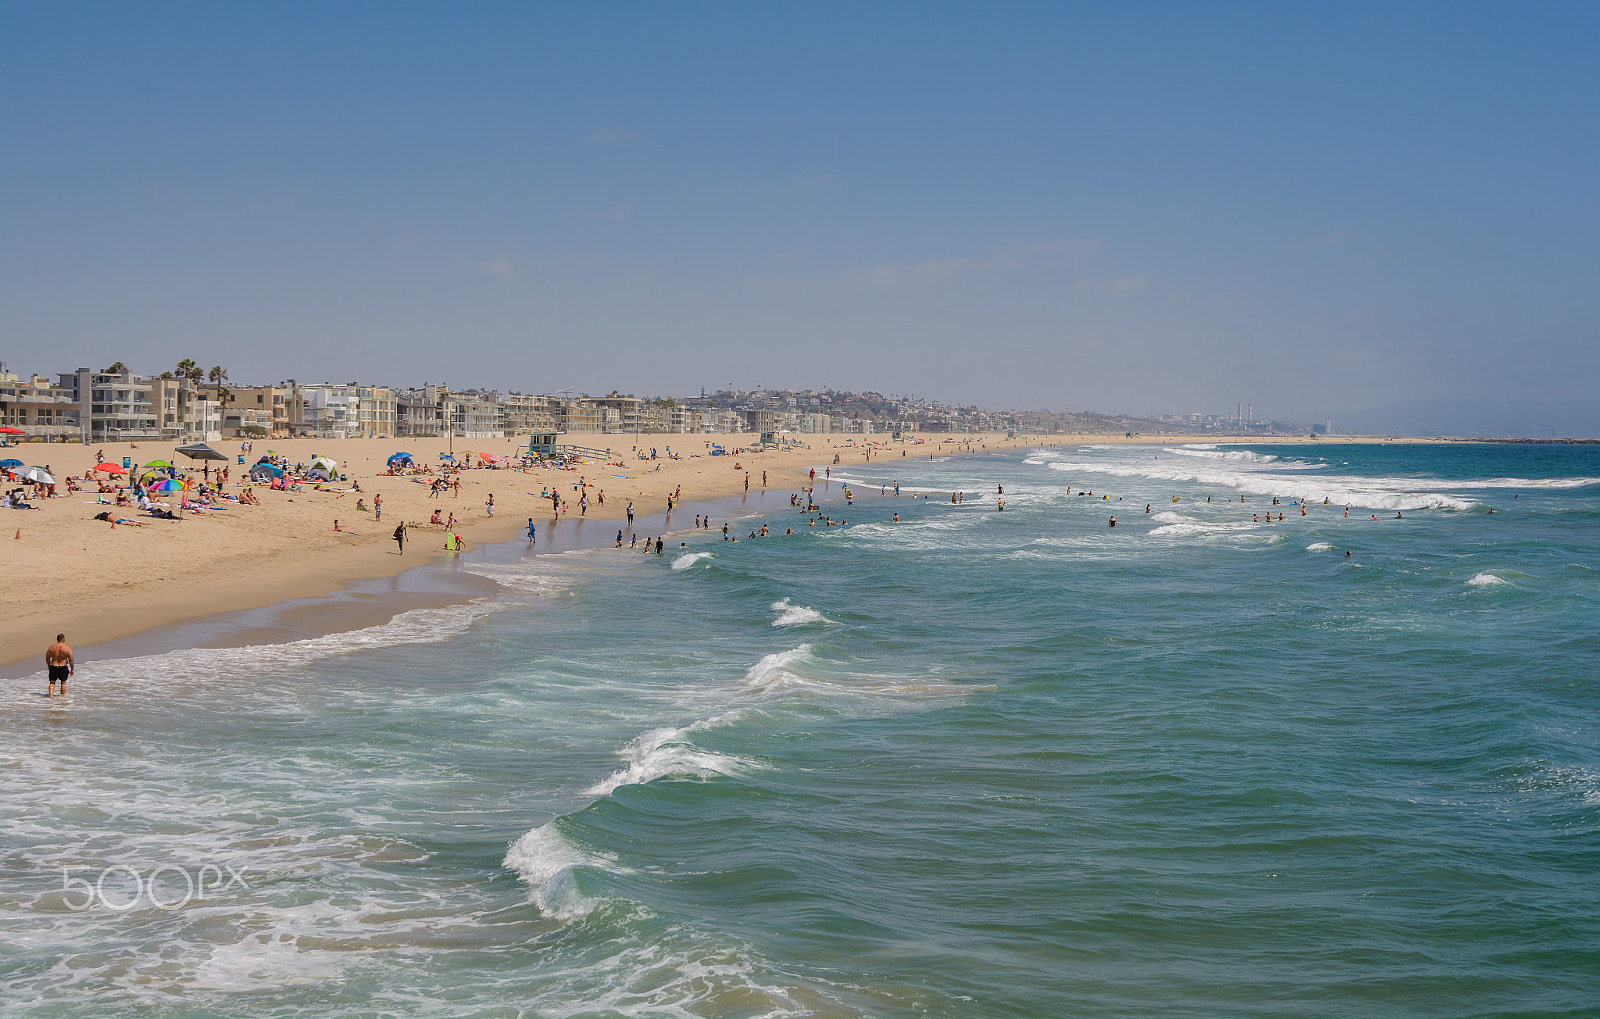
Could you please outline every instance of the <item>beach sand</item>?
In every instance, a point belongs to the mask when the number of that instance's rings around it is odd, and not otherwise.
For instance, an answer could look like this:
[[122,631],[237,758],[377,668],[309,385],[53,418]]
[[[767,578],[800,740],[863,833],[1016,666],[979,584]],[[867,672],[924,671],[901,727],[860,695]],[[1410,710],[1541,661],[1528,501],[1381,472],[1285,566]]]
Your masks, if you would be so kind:
[[[178,622],[325,594],[357,579],[387,577],[444,555],[444,528],[426,523],[435,508],[458,519],[457,533],[472,543],[503,541],[521,536],[531,515],[542,532],[552,519],[551,502],[539,498],[542,488],[557,486],[568,501],[567,519],[579,518],[577,483],[587,480],[590,503],[585,519],[621,520],[631,499],[639,516],[664,510],[667,496],[681,487],[684,504],[740,495],[748,471],[753,492],[767,472],[767,490],[798,491],[810,467],[829,464],[838,452],[843,467],[864,462],[864,446],[876,439],[873,462],[951,453],[966,446],[934,433],[908,442],[890,442],[886,436],[800,435],[798,447],[709,457],[711,442],[736,450],[756,440],[756,435],[591,435],[569,436],[572,443],[612,450],[622,469],[595,459],[572,470],[463,470],[461,493],[430,498],[427,482],[385,475],[389,454],[405,449],[422,465],[437,467],[442,450],[512,456],[522,439],[322,439],[256,440],[251,463],[269,448],[300,464],[319,454],[335,457],[362,490],[281,492],[253,486],[261,506],[239,506],[167,522],[124,508],[115,513],[146,525],[113,527],[92,517],[115,506],[98,505],[92,489],[34,501],[39,510],[0,513],[9,595],[0,624],[0,665],[40,656],[59,631],[77,646],[95,644]],[[91,470],[98,450],[108,462],[167,460],[189,466],[168,444],[24,445],[5,454],[49,468],[59,480]],[[973,451],[1111,442],[1238,442],[1218,436],[1017,436],[988,433],[971,437]],[[229,493],[240,491],[239,440],[225,440],[212,445],[231,457]],[[404,557],[397,553],[392,530],[403,519],[411,530]],[[661,459],[641,462],[633,448],[659,451]],[[383,495],[382,522],[370,510],[374,495]],[[485,512],[488,494],[494,493],[495,515]],[[1308,440],[1274,437],[1257,440],[1278,443]],[[669,446],[685,459],[665,459]],[[370,511],[355,509],[360,498]]]

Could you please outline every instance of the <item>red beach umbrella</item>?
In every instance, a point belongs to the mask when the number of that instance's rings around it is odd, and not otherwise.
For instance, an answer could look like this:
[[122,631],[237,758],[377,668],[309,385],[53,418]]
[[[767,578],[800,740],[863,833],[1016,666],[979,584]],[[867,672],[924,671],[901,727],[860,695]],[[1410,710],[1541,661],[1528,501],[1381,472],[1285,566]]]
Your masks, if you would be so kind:
[[25,430],[9,426],[0,427],[0,434],[7,434],[18,435],[25,434]]
[[107,462],[96,466],[94,470],[115,474],[125,474],[129,472],[126,469],[117,464]]

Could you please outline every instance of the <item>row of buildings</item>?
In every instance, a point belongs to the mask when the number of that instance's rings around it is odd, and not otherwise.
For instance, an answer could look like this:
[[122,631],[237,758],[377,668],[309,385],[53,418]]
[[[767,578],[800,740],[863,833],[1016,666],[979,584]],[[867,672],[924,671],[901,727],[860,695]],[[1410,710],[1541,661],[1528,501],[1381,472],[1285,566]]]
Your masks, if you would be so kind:
[[788,430],[809,433],[967,432],[1005,430],[1016,426],[1008,415],[881,395],[789,390],[747,392],[727,390],[695,397],[647,399],[613,393],[606,396],[539,395],[451,389],[439,384],[410,389],[355,384],[303,383],[291,379],[273,385],[249,386],[203,381],[198,372],[140,375],[120,363],[102,371],[83,368],[53,376],[9,374],[0,363],[0,424],[19,430],[27,438],[51,441],[210,441],[230,437],[391,437],[453,435],[465,438],[490,438],[542,432],[593,433],[740,433]]

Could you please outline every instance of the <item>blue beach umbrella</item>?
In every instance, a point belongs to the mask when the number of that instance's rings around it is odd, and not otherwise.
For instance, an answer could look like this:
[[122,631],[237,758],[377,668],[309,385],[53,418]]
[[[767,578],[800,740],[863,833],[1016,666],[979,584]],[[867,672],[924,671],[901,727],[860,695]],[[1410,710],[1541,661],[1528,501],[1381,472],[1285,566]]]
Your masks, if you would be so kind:
[[4,460],[0,460],[0,468],[6,469],[10,469],[24,466],[24,462],[18,459],[10,458]]
[[440,460],[447,461],[452,463],[456,463],[456,459],[452,454],[442,452],[437,455]]

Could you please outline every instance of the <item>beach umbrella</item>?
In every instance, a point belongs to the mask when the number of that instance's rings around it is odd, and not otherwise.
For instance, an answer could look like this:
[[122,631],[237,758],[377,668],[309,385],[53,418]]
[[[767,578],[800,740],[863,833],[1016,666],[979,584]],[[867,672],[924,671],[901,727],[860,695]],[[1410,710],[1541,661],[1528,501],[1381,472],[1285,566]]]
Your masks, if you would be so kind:
[[171,462],[163,460],[154,460],[143,465],[144,468],[173,468],[174,466]]
[[25,433],[23,429],[7,426],[0,427],[0,434],[20,435]]
[[187,483],[168,478],[148,486],[148,490],[152,492],[172,492],[185,490],[188,486]]
[[97,465],[93,470],[114,474],[127,474],[128,470],[115,463],[108,462]]
[[447,461],[452,463],[456,463],[456,458],[449,453],[442,452],[437,455],[440,460]]
[[24,462],[18,459],[6,459],[0,461],[0,469],[10,469],[24,466]]
[[213,460],[228,461],[230,457],[210,447],[204,442],[196,442],[176,449],[176,452],[181,453],[192,460]]
[[43,468],[35,466],[29,466],[12,471],[16,476],[38,484],[51,485],[56,484],[56,480],[47,472]]
[[413,462],[413,458],[412,454],[405,452],[398,452],[389,457],[387,463],[391,468],[399,464],[409,464]]

